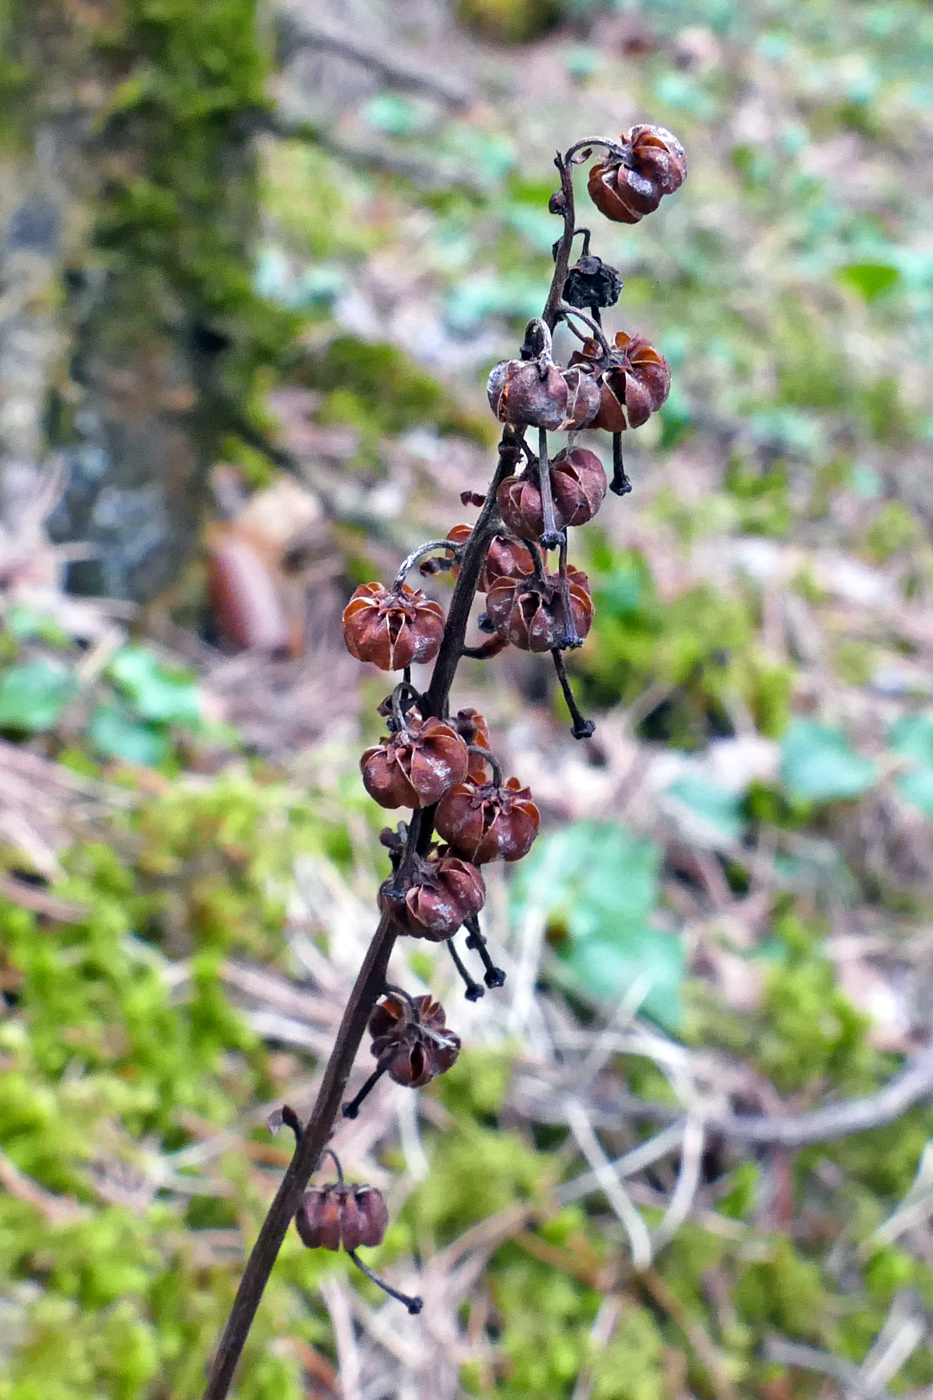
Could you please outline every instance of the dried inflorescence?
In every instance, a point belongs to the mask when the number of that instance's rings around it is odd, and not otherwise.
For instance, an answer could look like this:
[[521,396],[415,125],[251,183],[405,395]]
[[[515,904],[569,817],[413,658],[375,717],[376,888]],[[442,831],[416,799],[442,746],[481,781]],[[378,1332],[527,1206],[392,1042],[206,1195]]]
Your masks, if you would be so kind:
[[514,776],[506,781],[486,781],[483,775],[472,772],[464,781],[450,790],[438,806],[436,817],[437,831],[457,853],[477,865],[499,860],[511,862],[522,858],[528,853],[538,831],[540,816],[529,791]]
[[[577,739],[587,739],[595,727],[578,710],[561,653],[582,643],[593,620],[593,604],[586,576],[568,563],[568,531],[593,519],[608,489],[601,461],[572,440],[578,430],[595,429],[611,433],[613,478],[609,489],[622,496],[631,488],[621,460],[622,434],[643,424],[665,403],[671,372],[663,356],[642,335],[618,332],[610,344],[599,315],[618,300],[623,280],[589,250],[589,232],[576,229],[572,169],[600,146],[608,153],[591,167],[587,190],[598,209],[614,222],[635,224],[681,185],[687,173],[684,150],[676,138],[662,127],[639,124],[618,142],[583,140],[556,159],[561,185],[548,207],[565,225],[555,247],[555,271],[543,314],[528,324],[518,358],[501,361],[487,383],[490,407],[504,427],[494,485],[486,495],[465,484],[460,500],[481,510],[476,525],[458,524],[445,540],[432,540],[407,557],[391,587],[373,581],[356,589],[342,616],[346,646],[357,659],[406,674],[379,709],[391,732],[363,755],[361,766],[367,790],[381,806],[410,808],[411,821],[380,837],[392,857],[392,875],[380,888],[381,919],[349,1002],[317,1102],[304,1130],[290,1108],[272,1117],[294,1129],[298,1145],[292,1177],[305,1185],[326,1148],[336,1113],[334,1086],[346,1084],[367,1018],[378,1067],[342,1112],[351,1119],[382,1074],[415,1089],[452,1065],[461,1044],[445,1023],[443,1008],[429,996],[412,998],[383,981],[393,943],[400,934],[447,944],[471,1001],[485,993],[460,960],[453,941],[462,924],[467,928],[466,947],[482,961],[485,989],[501,987],[506,973],[493,962],[477,918],[486,898],[481,866],[494,860],[515,861],[528,853],[539,827],[538,809],[518,778],[503,780],[484,718],[472,709],[449,716],[450,686],[461,656],[489,657],[509,644],[531,652],[550,651]],[[345,1248],[365,1274],[416,1313],[423,1305],[379,1280],[354,1256],[357,1245],[380,1243],[388,1223],[385,1202],[372,1187],[345,1185],[337,1163],[339,1182],[305,1191],[295,1219],[302,1240],[311,1247]],[[205,1400],[224,1400],[260,1294],[285,1231],[274,1204],[252,1255],[212,1371]],[[448,618],[438,602],[403,581],[420,560],[423,576],[449,573],[457,580]],[[552,333],[564,321],[584,343],[565,367],[555,360]],[[464,644],[475,592],[486,592],[486,612],[477,621],[489,635],[479,647]],[[422,695],[411,682],[409,667],[436,661],[430,684]],[[547,435],[557,430],[572,435],[552,458]],[[570,266],[574,238],[584,232],[583,255]]]
[[365,788],[373,799],[385,808],[406,807],[416,809],[436,804],[450,788],[462,780],[468,769],[467,744],[452,725],[431,717],[422,721],[409,718],[398,732],[382,739],[379,744],[366,750],[360,764]]
[[376,1006],[371,1015],[368,1028],[372,1039],[371,1052],[397,1084],[413,1088],[422,1087],[454,1064],[460,1051],[460,1038],[446,1026],[445,1012],[442,1005],[429,995],[413,998],[393,992]]
[[650,125],[634,126],[622,139],[618,151],[592,165],[588,181],[588,194],[601,212],[612,221],[633,224],[656,209],[664,196],[677,190],[685,178],[687,171],[685,152],[680,142],[666,128]]
[[[607,478],[599,458],[592,452],[582,448],[561,451],[551,462],[549,471],[555,518],[558,529],[586,524],[597,512],[607,492]],[[522,538],[538,540],[545,530],[544,512],[538,466],[538,462],[530,463],[521,474],[506,479],[497,490],[497,502],[504,522],[511,531]],[[524,549],[527,562],[520,571],[527,572],[531,567],[530,554]],[[508,572],[514,575],[518,570],[514,568]]]
[[436,657],[444,632],[444,613],[440,606],[421,591],[404,585],[389,590],[374,581],[358,587],[343,613],[343,633],[347,648],[358,660],[370,662],[386,671],[406,668],[415,663],[428,663]]
[[393,913],[401,930],[415,937],[440,942],[452,938],[466,918],[479,912],[485,902],[485,887],[481,873],[475,866],[436,847],[426,858],[413,855],[394,879],[381,886],[380,905]]
[[[517,777],[503,778],[484,717],[472,708],[448,714],[450,682],[462,654],[487,659],[506,646],[550,654],[579,740],[594,732],[577,708],[561,653],[583,643],[593,620],[593,603],[586,575],[568,563],[568,531],[592,520],[608,492],[606,474],[597,454],[573,441],[580,430],[599,429],[612,435],[613,492],[630,490],[621,459],[621,435],[659,411],[670,391],[670,370],[664,357],[642,335],[619,332],[608,341],[599,314],[618,300],[623,279],[590,251],[587,230],[580,259],[569,265],[575,230],[572,167],[602,145],[608,153],[591,167],[587,189],[596,206],[612,221],[635,224],[681,185],[687,171],[683,147],[666,129],[641,124],[618,142],[583,141],[557,160],[562,185],[548,207],[564,221],[564,234],[555,246],[555,274],[543,317],[529,322],[519,357],[499,362],[489,376],[488,397],[493,413],[504,426],[493,495],[465,486],[460,500],[481,510],[477,525],[458,524],[444,540],[431,540],[407,557],[391,587],[373,581],[356,589],[343,614],[344,641],[355,658],[406,674],[378,709],[391,731],[362,755],[361,769],[366,790],[382,807],[410,809],[411,821],[380,836],[392,859],[392,873],[379,890],[382,919],[333,1054],[345,1084],[359,1040],[359,1006],[366,1006],[376,1068],[342,1112],[351,1119],[382,1075],[405,1087],[421,1088],[453,1065],[461,1048],[440,1004],[429,995],[414,997],[382,981],[372,1001],[372,968],[386,967],[392,941],[401,934],[447,944],[471,1001],[485,994],[455,950],[454,935],[465,925],[467,949],[480,957],[485,988],[501,987],[506,973],[494,964],[477,920],[485,899],[482,865],[520,860],[533,845],[541,817],[529,791]],[[306,1246],[348,1250],[363,1272],[416,1313],[422,1302],[391,1289],[355,1258],[355,1249],[382,1241],[388,1218],[383,1197],[371,1187],[345,1184],[338,1164],[338,1183],[306,1189],[295,1218]],[[457,582],[449,619],[437,601],[403,581],[418,561],[424,577],[449,573]],[[569,322],[582,344],[565,367],[555,360],[552,334],[559,321]],[[487,595],[478,626],[490,635],[478,646],[464,645],[468,618],[476,592]],[[410,667],[436,660],[434,677],[423,695],[411,682]],[[334,1125],[331,1111],[322,1136],[314,1138],[306,1182]],[[275,1117],[293,1127],[302,1152],[303,1129],[291,1108]],[[557,430],[571,435],[553,456],[547,435]]]
[[342,1246],[348,1252],[363,1246],[377,1246],[382,1242],[388,1223],[388,1212],[384,1199],[379,1191],[369,1185],[351,1185],[340,1181],[331,1185],[312,1187],[305,1191],[295,1218],[296,1227],[303,1242],[308,1248],[322,1248],[337,1252]]
[[544,571],[497,579],[487,594],[487,614],[497,633],[519,649],[534,652],[544,652],[579,644],[589,632],[593,615],[593,604],[586,574],[569,565],[564,576]]

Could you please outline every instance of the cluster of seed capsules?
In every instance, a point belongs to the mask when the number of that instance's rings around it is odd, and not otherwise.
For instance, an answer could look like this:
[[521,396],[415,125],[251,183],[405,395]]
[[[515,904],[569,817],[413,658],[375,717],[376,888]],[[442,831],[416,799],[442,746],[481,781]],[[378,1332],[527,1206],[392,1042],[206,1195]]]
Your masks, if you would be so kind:
[[[665,402],[671,385],[668,364],[643,336],[618,332],[610,344],[603,331],[599,313],[618,300],[622,278],[589,252],[589,232],[574,229],[570,170],[601,144],[609,153],[589,171],[588,194],[602,213],[616,222],[635,223],[681,185],[687,170],[681,143],[662,127],[637,126],[616,142],[581,142],[557,161],[562,186],[549,207],[565,220],[564,254],[578,231],[584,234],[583,256],[567,271],[547,317],[529,322],[520,358],[497,363],[488,380],[489,405],[506,430],[501,461],[524,466],[496,486],[496,532],[484,554],[477,590],[486,597],[479,621],[486,640],[461,654],[488,658],[508,646],[553,656],[578,738],[588,737],[593,727],[576,708],[561,660],[564,650],[582,645],[593,620],[593,603],[586,575],[567,561],[567,531],[594,518],[610,486],[598,455],[575,441],[579,432],[595,428],[612,434],[614,472],[610,489],[621,495],[631,489],[622,465],[621,434],[644,423]],[[416,850],[406,825],[382,833],[394,870],[380,890],[380,906],[401,934],[447,944],[472,1000],[484,994],[456,953],[452,937],[463,925],[483,964],[485,987],[499,987],[506,976],[492,961],[476,920],[486,898],[482,867],[493,860],[516,861],[528,853],[538,831],[539,814],[528,789],[515,777],[503,778],[483,717],[471,708],[439,719],[411,683],[410,667],[435,661],[445,638],[446,619],[441,605],[404,581],[420,558],[423,575],[449,570],[456,576],[474,529],[465,523],[409,556],[390,588],[374,581],[357,588],[343,614],[344,641],[355,658],[404,675],[379,708],[389,731],[360,761],[367,793],[384,808],[425,812],[438,839]],[[368,1021],[376,1068],[343,1113],[352,1118],[383,1073],[404,1086],[420,1087],[455,1063],[460,1046],[438,1002],[389,986]],[[340,1181],[307,1191],[296,1222],[307,1245],[348,1251],[381,1240],[387,1220],[381,1196],[370,1187],[347,1187]],[[582,343],[564,367],[554,360],[551,327],[563,321]],[[566,432],[566,444],[551,457],[548,433]],[[485,497],[464,491],[463,503],[491,508]],[[537,429],[537,451],[525,441],[528,429]],[[415,1312],[421,1301],[396,1294]]]

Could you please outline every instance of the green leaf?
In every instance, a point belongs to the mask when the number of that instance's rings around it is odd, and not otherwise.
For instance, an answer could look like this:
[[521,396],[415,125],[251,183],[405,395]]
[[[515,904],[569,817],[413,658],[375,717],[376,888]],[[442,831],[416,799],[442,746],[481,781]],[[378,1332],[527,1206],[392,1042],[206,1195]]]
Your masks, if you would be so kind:
[[144,766],[155,767],[167,754],[169,747],[167,737],[152,725],[131,714],[124,706],[111,703],[101,703],[93,710],[88,731],[91,742],[104,755],[121,759]]
[[29,640],[38,638],[53,647],[64,648],[70,646],[72,640],[60,625],[56,619],[47,614],[22,604],[16,604],[10,608],[6,618],[6,624],[10,633],[19,641]]
[[901,795],[909,802],[921,810],[926,815],[933,818],[933,767],[921,766],[911,772],[903,774],[896,779],[896,786]]
[[784,786],[793,796],[816,802],[856,798],[872,786],[876,779],[876,765],[870,760],[854,752],[843,732],[818,722],[809,720],[797,720],[790,725],[781,744],[782,754],[781,779]]
[[595,1000],[618,1003],[632,990],[643,992],[637,1010],[669,1030],[676,1030],[681,1018],[680,990],[684,974],[684,950],[682,940],[676,935],[649,927],[622,923],[602,936],[594,935],[576,942],[561,957],[561,963],[572,984]]
[[873,302],[895,287],[901,281],[901,274],[897,268],[889,264],[869,262],[847,264],[836,271],[836,280],[843,284],[852,288],[868,303]]
[[200,702],[197,684],[187,671],[165,667],[152,652],[142,646],[126,646],[115,655],[108,668],[108,676],[125,694],[143,718],[160,723],[175,723],[197,728],[201,721]]
[[518,918],[528,906],[543,910],[552,929],[563,935],[558,974],[569,987],[597,1000],[619,1002],[634,985],[639,984],[642,1011],[670,1029],[676,1026],[680,1017],[679,989],[683,974],[683,947],[679,937],[651,927],[649,920],[657,904],[657,871],[660,853],[652,843],[632,838],[618,823],[577,822],[540,840],[512,885],[513,907]]
[[740,800],[737,795],[701,777],[686,773],[667,789],[668,794],[678,799],[694,815],[714,829],[715,833],[734,843],[742,838],[743,825]]
[[888,730],[887,739],[890,749],[897,755],[915,760],[922,764],[933,765],[933,716],[925,712],[901,716]]
[[55,725],[68,703],[78,691],[78,683],[73,673],[60,664],[44,659],[39,659],[9,668],[0,675],[0,727],[22,730],[32,733],[49,730]]

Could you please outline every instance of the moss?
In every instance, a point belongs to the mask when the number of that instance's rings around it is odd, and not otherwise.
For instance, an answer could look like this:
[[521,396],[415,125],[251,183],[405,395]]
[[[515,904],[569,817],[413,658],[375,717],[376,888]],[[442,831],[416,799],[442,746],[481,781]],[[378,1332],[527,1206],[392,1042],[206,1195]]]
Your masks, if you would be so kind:
[[460,21],[483,37],[506,43],[523,43],[538,37],[552,29],[560,20],[561,8],[554,0],[459,0],[457,14]]
[[488,444],[493,432],[488,421],[465,412],[439,381],[415,364],[399,347],[387,342],[368,342],[349,334],[336,337],[321,354],[312,358],[302,369],[302,381],[327,395],[319,416],[325,421],[341,421],[374,433],[400,434],[413,427],[432,426],[443,432],[460,432]]

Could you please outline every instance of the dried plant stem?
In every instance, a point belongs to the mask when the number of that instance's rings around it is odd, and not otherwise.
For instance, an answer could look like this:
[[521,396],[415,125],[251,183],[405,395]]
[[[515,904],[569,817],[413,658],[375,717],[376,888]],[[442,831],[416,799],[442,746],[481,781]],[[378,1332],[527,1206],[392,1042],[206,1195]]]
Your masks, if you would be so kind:
[[[317,1099],[249,1257],[210,1371],[203,1400],[225,1400],[272,1268],[305,1189],[332,1134],[348,1080],[373,1008],[385,989],[388,964],[397,936],[394,920],[389,912],[382,916],[351,992]],[[507,428],[500,443],[498,467],[484,506],[461,555],[460,570],[449,609],[445,631],[425,700],[428,713],[442,718],[447,712],[450,691],[462,653],[464,638],[486,550],[500,522],[496,505],[496,490],[500,482],[513,471],[521,453],[515,435]],[[414,812],[400,868],[414,855],[427,852],[433,829],[433,808]]]

